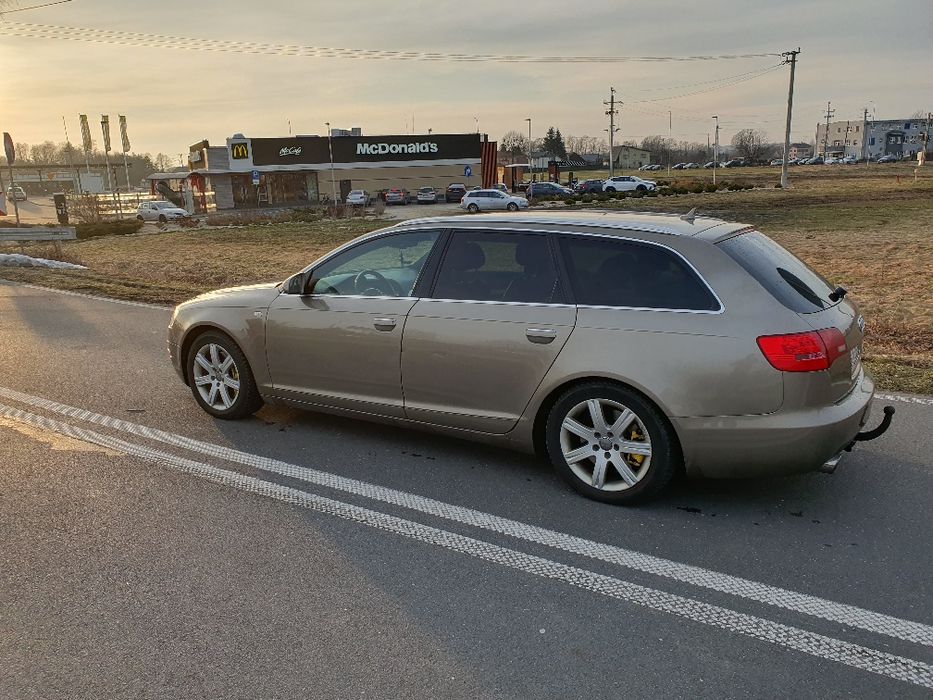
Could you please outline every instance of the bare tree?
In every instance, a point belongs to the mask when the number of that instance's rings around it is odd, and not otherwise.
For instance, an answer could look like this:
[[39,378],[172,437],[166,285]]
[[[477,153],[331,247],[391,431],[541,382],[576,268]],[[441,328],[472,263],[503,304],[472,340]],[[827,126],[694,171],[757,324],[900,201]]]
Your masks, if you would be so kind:
[[755,162],[763,160],[767,157],[770,149],[767,134],[761,130],[751,129],[742,129],[734,135],[731,142],[739,156],[750,162]]
[[54,142],[47,140],[45,142],[31,146],[29,152],[30,161],[36,165],[50,165],[60,163],[59,157],[59,148]]
[[500,150],[515,155],[527,153],[528,147],[528,141],[526,136],[522,135],[519,131],[511,130],[504,134],[500,141]]

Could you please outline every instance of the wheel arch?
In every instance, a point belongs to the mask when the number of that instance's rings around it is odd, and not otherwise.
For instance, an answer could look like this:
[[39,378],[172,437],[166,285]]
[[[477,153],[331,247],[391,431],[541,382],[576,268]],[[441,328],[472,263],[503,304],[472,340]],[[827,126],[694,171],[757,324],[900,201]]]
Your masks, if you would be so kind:
[[664,405],[655,397],[641,387],[617,377],[598,375],[586,375],[569,379],[552,388],[539,403],[535,412],[532,427],[532,440],[535,453],[541,456],[546,455],[546,427],[548,415],[561,396],[568,391],[582,385],[596,383],[608,383],[635,393],[655,407],[667,425],[674,440],[676,450],[680,459],[680,469],[682,469],[683,453],[681,438],[676,427]]
[[249,358],[242,347],[228,330],[218,324],[206,321],[201,321],[188,328],[182,338],[179,348],[179,355],[181,362],[182,373],[183,379],[186,385],[190,386],[190,380],[188,364],[188,357],[191,347],[197,338],[208,332],[216,332],[223,335],[241,351],[249,364]]

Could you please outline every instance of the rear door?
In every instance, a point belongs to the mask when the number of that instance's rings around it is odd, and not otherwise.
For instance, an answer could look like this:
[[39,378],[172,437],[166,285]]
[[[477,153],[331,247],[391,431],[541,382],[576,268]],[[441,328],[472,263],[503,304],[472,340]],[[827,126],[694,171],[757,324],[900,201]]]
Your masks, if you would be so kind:
[[516,424],[539,384],[567,341],[575,321],[575,307],[565,303],[559,280],[552,243],[545,234],[467,229],[454,232],[439,268],[430,298],[420,298],[408,314],[402,344],[402,376],[406,416],[419,421],[502,435]]
[[858,378],[861,367],[861,353],[865,323],[855,302],[845,297],[838,299],[831,298],[834,286],[785,249],[760,232],[749,231],[716,244],[744,268],[783,305],[795,312],[814,330],[837,329],[845,341],[828,350],[831,356],[837,356],[828,370],[831,398],[836,401],[847,395]]

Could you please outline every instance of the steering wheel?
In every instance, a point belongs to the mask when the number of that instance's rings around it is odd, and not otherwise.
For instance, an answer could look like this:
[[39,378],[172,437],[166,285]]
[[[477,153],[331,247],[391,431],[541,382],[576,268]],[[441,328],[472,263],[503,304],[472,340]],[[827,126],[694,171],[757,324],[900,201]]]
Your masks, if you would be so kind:
[[403,296],[402,291],[399,285],[393,281],[386,278],[376,270],[368,269],[360,272],[356,275],[353,282],[354,288],[357,294],[369,296]]

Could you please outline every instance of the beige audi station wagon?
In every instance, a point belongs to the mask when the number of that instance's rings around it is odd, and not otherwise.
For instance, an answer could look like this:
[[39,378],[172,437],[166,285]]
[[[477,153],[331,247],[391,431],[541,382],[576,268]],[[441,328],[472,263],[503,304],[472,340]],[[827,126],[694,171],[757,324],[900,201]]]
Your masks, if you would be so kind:
[[660,492],[678,471],[709,477],[746,477],[834,469],[841,454],[859,440],[875,438],[889,426],[891,408],[878,428],[863,433],[875,386],[859,362],[865,322],[843,288],[833,286],[784,249],[752,227],[705,217],[630,213],[512,213],[409,220],[348,242],[283,282],[227,289],[205,294],[176,307],[167,338],[172,363],[202,409],[219,418],[243,418],[269,402],[416,427],[542,454],[583,495],[606,502],[633,503]]

